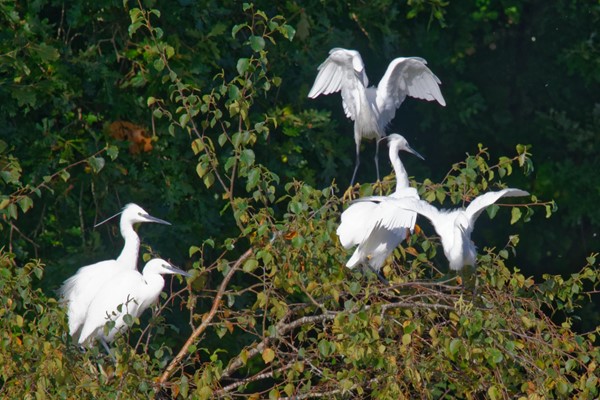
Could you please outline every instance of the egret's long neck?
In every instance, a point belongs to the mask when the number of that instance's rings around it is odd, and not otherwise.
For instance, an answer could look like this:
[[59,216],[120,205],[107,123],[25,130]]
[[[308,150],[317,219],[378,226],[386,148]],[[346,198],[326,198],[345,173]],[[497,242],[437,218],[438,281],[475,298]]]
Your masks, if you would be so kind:
[[138,254],[139,252],[140,240],[131,223],[121,221],[120,226],[120,231],[125,243],[122,251],[116,261],[125,268],[133,270],[137,268]]
[[407,173],[400,159],[399,154],[399,150],[395,146],[391,146],[389,150],[389,157],[393,167],[396,177],[396,191],[405,188],[409,188],[409,182]]
[[145,267],[143,274],[143,279],[145,284],[140,288],[138,298],[140,301],[139,310],[140,308],[140,314],[146,309],[156,303],[164,286],[165,282],[163,276],[155,272],[148,272]]

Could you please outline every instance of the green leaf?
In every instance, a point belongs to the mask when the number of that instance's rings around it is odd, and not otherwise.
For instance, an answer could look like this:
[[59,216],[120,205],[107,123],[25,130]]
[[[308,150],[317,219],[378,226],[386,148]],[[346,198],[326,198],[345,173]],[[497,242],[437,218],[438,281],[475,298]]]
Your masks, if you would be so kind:
[[60,54],[57,49],[44,43],[40,43],[33,46],[32,51],[40,58],[42,62],[56,61],[60,58]]
[[253,51],[258,52],[264,49],[265,45],[265,41],[261,36],[257,36],[254,35],[250,36],[249,41],[251,47]]
[[129,314],[125,314],[123,317],[123,320],[127,326],[131,327],[132,326],[134,321],[133,317]]
[[318,349],[322,356],[327,357],[330,355],[330,344],[327,340],[323,339],[319,341],[318,345]]
[[87,159],[88,164],[91,168],[94,173],[97,173],[101,171],[105,165],[105,161],[104,158],[100,157],[91,157]]
[[69,180],[70,176],[69,172],[66,170],[61,170],[58,174],[61,179],[65,182]]
[[208,165],[202,162],[199,162],[196,166],[196,172],[200,178],[204,177],[208,171]]
[[494,204],[492,204],[486,208],[486,211],[490,219],[493,219],[497,214],[500,208],[498,205]]
[[109,145],[107,148],[107,155],[114,161],[118,156],[118,152],[119,152],[117,147],[113,145]]
[[494,348],[489,348],[487,354],[488,352],[488,360],[493,367],[500,363],[504,360],[503,354],[498,349]]
[[569,386],[567,382],[561,379],[557,382],[556,387],[558,391],[561,395],[566,395],[569,391]]
[[189,255],[190,259],[195,253],[202,251],[201,250],[199,247],[195,246],[190,246],[189,251]]
[[218,138],[218,142],[221,147],[223,147],[226,142],[227,142],[228,138],[226,133],[221,133]]
[[249,26],[245,23],[241,24],[234,25],[234,26],[231,33],[233,38],[235,38],[236,34],[243,28]]
[[203,181],[206,187],[206,188],[210,188],[213,185],[215,178],[214,174],[211,171],[204,176]]
[[248,58],[240,58],[237,63],[236,67],[238,74],[243,76],[245,74],[249,67],[250,61]]
[[[31,198],[27,196],[25,196],[18,200],[18,203],[23,212],[24,213],[28,211],[29,209],[33,207],[33,202]],[[5,208],[0,205],[0,209]]]
[[179,120],[179,124],[182,126],[180,127],[185,127],[185,125],[189,122],[190,118],[189,114],[187,112],[180,115]]
[[492,400],[501,399],[503,398],[502,393],[502,392],[497,386],[493,385],[488,388],[487,393],[490,399]]
[[246,149],[241,152],[240,157],[240,161],[247,166],[252,166],[254,163],[255,159],[255,155],[253,150],[249,149]]
[[511,225],[516,223],[521,218],[522,214],[521,210],[517,207],[513,207],[511,211],[511,219],[510,223]]
[[257,260],[255,259],[248,259],[244,264],[242,269],[244,270],[242,271],[249,273],[253,271],[257,268],[259,264]]
[[462,345],[461,341],[457,338],[456,338],[452,340],[449,345],[449,351],[452,356],[456,355]]
[[248,174],[247,182],[246,186],[246,190],[249,191],[256,187],[259,181],[260,177],[260,170],[257,168],[253,168]]
[[165,64],[161,57],[155,60],[153,64],[154,68],[159,72],[163,71],[165,67]]
[[235,85],[233,84],[229,86],[228,91],[228,95],[231,100],[238,100],[240,97],[240,91],[238,87]]
[[292,41],[296,33],[296,31],[291,25],[285,24],[279,29],[282,29],[282,32],[286,38],[290,41]]

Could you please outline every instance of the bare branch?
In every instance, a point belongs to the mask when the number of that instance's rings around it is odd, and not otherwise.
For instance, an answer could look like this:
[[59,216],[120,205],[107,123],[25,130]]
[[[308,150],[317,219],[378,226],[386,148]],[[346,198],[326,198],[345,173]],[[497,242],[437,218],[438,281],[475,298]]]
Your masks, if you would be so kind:
[[160,385],[166,381],[188,353],[188,349],[206,329],[216,314],[229,281],[242,264],[252,253],[253,248],[249,248],[245,253],[240,256],[224,278],[214,299],[211,309],[205,316],[200,326],[194,330],[177,355],[167,367],[156,383]]

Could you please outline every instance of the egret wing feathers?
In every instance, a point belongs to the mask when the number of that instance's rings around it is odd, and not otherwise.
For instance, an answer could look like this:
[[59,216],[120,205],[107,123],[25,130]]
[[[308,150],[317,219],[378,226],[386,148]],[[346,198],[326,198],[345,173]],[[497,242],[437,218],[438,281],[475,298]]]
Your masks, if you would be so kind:
[[518,197],[531,195],[527,191],[511,188],[507,188],[502,190],[494,192],[488,192],[475,198],[466,209],[465,212],[469,219],[471,225],[473,224],[485,208],[493,204],[501,198],[504,197]]
[[89,304],[89,295],[94,293],[105,283],[121,270],[122,266],[115,260],[106,260],[80,268],[75,275],[66,280],[62,287],[58,290],[62,299],[68,303],[68,322],[70,334],[76,342],[77,340],[85,319],[86,310]]
[[[119,279],[112,279],[102,285],[95,298],[91,301],[85,316],[85,322],[82,327],[80,336],[78,340],[79,344],[91,343],[92,340],[97,334],[104,337],[107,341],[111,342],[119,329],[112,329],[106,337],[103,333],[100,333],[109,319],[115,321],[115,328],[127,325],[121,323],[125,314],[131,315],[138,318],[140,306],[136,301],[137,296],[136,289],[142,282],[142,275],[136,270],[126,270],[113,277]],[[120,313],[118,310],[119,305],[122,305]],[[105,294],[110,292],[110,296]]]
[[358,51],[335,48],[330,51],[330,55],[318,68],[319,72],[311,89],[308,95],[309,98],[315,98],[321,94],[326,95],[340,91],[342,96],[344,112],[349,119],[356,120],[357,116],[360,111],[360,100],[361,96],[365,96],[364,92],[368,82],[363,61]]
[[357,51],[335,48],[330,51],[330,55],[318,68],[318,74],[312,87],[308,95],[309,98],[315,98],[322,94],[327,95],[342,90],[348,80],[352,81],[356,80],[363,88],[368,86],[368,79],[365,71],[364,64],[360,55]]
[[416,57],[400,57],[393,60],[389,65],[377,88],[377,99],[376,103],[378,107],[382,124],[386,125],[394,118],[395,113],[407,96],[430,101],[435,100],[444,107],[446,103],[441,93],[439,86],[441,82],[437,76],[427,67],[424,59]]
[[367,235],[367,228],[370,223],[370,219],[374,209],[376,208],[377,204],[370,202],[353,203],[352,205],[341,214],[341,222],[336,231],[337,234],[343,247],[347,249],[356,245],[364,241]]

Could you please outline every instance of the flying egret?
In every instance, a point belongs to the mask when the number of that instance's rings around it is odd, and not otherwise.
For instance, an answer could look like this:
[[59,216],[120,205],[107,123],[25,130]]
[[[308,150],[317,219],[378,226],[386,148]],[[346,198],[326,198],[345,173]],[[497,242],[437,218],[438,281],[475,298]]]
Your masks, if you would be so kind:
[[[363,61],[358,51],[339,48],[334,48],[329,52],[329,56],[318,68],[318,75],[307,97],[314,98],[322,94],[327,95],[341,90],[343,108],[347,117],[354,121],[354,135],[356,147],[356,163],[350,186],[353,186],[355,178],[360,162],[359,156],[361,139],[378,139],[385,136],[385,129],[394,117],[397,110],[407,96],[430,101],[436,100],[442,107],[446,104],[439,87],[440,81],[426,65],[426,61],[419,57],[402,57],[394,59],[389,65],[377,87],[368,87],[368,82]],[[378,157],[378,148],[377,146],[375,160],[378,181],[379,180]]]
[[[376,202],[360,201],[352,204],[341,214],[341,222],[336,232],[343,247],[348,248],[358,245],[352,256],[345,265],[351,269],[360,264],[366,265],[374,271],[382,281],[386,281],[380,274],[380,270],[386,259],[401,242],[406,238],[408,230],[413,230],[418,213],[408,210],[398,210],[393,202]],[[389,157],[396,175],[396,191],[387,197],[397,199],[408,198],[419,199],[416,189],[409,186],[408,175],[400,159],[399,152],[401,150],[409,152],[424,160],[424,158],[409,146],[405,138],[395,133],[383,138],[388,140],[389,152]]]
[[504,197],[514,197],[529,196],[528,192],[518,189],[508,188],[499,191],[486,193],[475,198],[466,209],[440,210],[425,201],[408,198],[397,199],[381,196],[374,196],[356,200],[359,202],[365,200],[393,203],[396,210],[390,212],[403,212],[407,210],[414,211],[430,220],[437,233],[440,237],[445,255],[452,270],[460,271],[466,265],[476,266],[476,247],[471,239],[471,235],[476,221],[484,209]]
[[[147,262],[141,273],[135,269],[123,270],[104,282],[90,302],[85,314],[78,343],[91,345],[95,339],[99,339],[109,353],[108,343],[112,342],[116,334],[128,329],[123,316],[128,314],[135,318],[139,317],[146,309],[156,303],[165,283],[162,275],[169,274],[179,274],[185,276],[191,276],[187,272],[175,267],[163,259],[156,258]],[[104,327],[109,320],[116,324],[105,334]]]
[[83,324],[87,308],[101,286],[119,272],[126,270],[136,270],[140,243],[139,237],[132,226],[137,223],[152,222],[168,225],[172,225],[168,222],[150,215],[138,205],[131,203],[125,206],[121,213],[120,224],[120,231],[125,243],[122,251],[116,260],[106,260],[80,268],[75,275],[67,279],[59,290],[60,297],[67,303],[67,313],[70,334],[76,342]]

